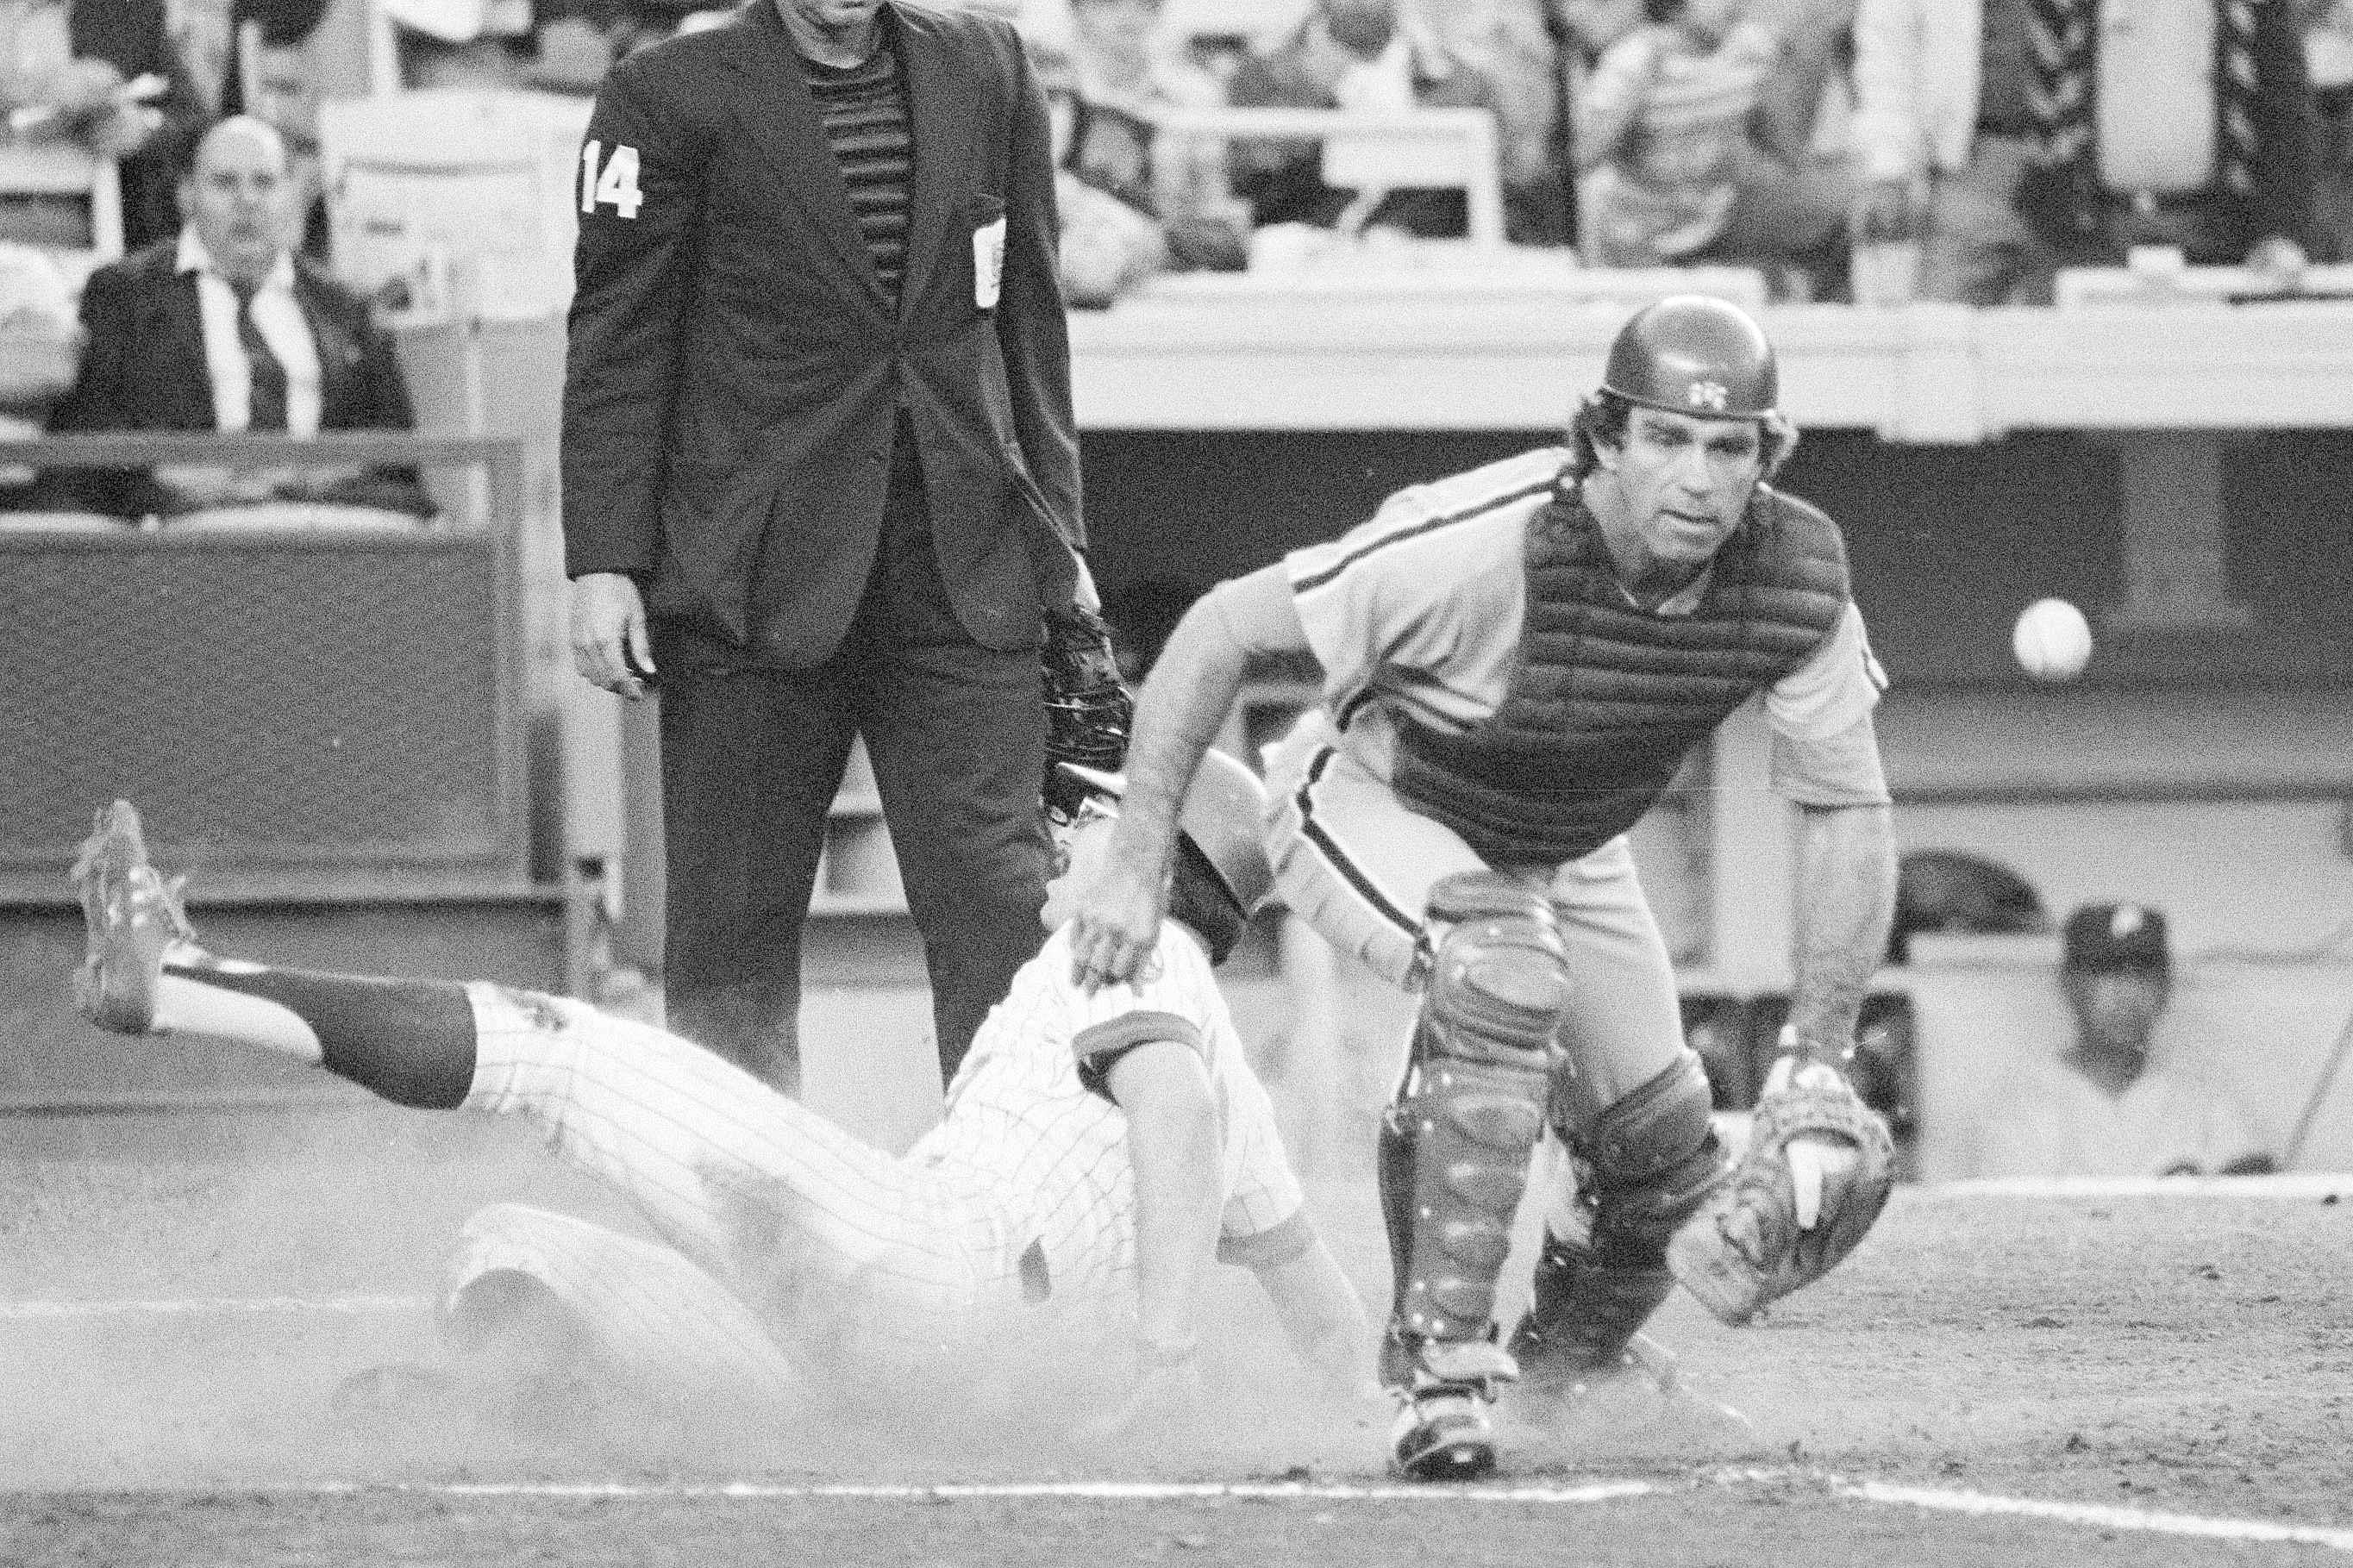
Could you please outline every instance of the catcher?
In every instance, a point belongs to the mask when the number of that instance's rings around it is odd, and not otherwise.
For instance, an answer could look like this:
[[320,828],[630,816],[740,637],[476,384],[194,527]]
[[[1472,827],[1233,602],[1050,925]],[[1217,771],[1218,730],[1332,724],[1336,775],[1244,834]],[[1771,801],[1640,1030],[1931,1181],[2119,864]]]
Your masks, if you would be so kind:
[[[1556,1394],[1629,1367],[1637,1332],[1679,1279],[1730,1322],[1823,1273],[1857,1243],[1885,1200],[1890,1140],[1843,1078],[1864,988],[1886,942],[1897,869],[1872,714],[1884,681],[1850,593],[1841,533],[1820,510],[1766,484],[1797,439],[1778,408],[1776,355],[1757,324],[1721,301],[1684,296],[1641,310],[1613,342],[1602,387],[1577,409],[1567,441],[1398,493],[1353,531],[1210,591],[1181,622],[1141,691],[1112,869],[1084,898],[1068,937],[1077,981],[1123,984],[1153,950],[1183,793],[1254,656],[1311,656],[1323,668],[1322,696],[1275,753],[1269,844],[1282,897],[1335,946],[1422,998],[1396,1100],[1379,1132],[1377,1168],[1395,1274],[1382,1371],[1399,1405],[1389,1459],[1399,1473],[1430,1479],[1482,1474],[1495,1460],[1490,1405],[1514,1378]],[[1714,1132],[1704,1068],[1681,1035],[1674,976],[1624,836],[1726,715],[1760,692],[1772,730],[1771,785],[1799,807],[1797,985],[1779,1060],[1736,1168]],[[1533,1307],[1502,1344],[1490,1320],[1509,1226],[1546,1128],[1569,1151],[1575,1195],[1547,1206],[1577,1221],[1550,1230],[1536,1269]]]

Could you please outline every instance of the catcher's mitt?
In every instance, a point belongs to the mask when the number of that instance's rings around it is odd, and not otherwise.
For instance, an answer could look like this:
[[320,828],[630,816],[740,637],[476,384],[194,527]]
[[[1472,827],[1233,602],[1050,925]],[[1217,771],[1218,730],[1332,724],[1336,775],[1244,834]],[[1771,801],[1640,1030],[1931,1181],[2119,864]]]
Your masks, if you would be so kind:
[[1837,1069],[1817,1062],[1791,1071],[1789,1058],[1778,1064],[1757,1107],[1750,1140],[1739,1161],[1704,1206],[1679,1229],[1670,1243],[1668,1260],[1675,1278],[1723,1321],[1739,1325],[1764,1305],[1823,1276],[1859,1244],[1885,1204],[1894,1177],[1894,1147],[1883,1120],[1862,1101]]
[[1133,715],[1133,698],[1120,679],[1108,626],[1095,613],[1072,605],[1048,616],[1041,656],[1041,680],[1049,718],[1047,753],[1050,777],[1055,762],[1068,762],[1110,773],[1124,767]]

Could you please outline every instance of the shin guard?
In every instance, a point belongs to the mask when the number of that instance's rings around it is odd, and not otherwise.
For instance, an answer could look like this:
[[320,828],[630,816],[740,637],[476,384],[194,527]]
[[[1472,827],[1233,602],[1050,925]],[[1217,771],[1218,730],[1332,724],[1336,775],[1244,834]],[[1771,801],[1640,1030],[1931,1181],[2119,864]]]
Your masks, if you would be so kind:
[[1673,1288],[1664,1250],[1677,1226],[1701,1205],[1726,1169],[1724,1150],[1713,1129],[1709,1089],[1697,1056],[1686,1049],[1671,1067],[1605,1110],[1577,1143],[1593,1177],[1591,1239],[1581,1244],[1549,1236],[1535,1271],[1534,1300],[1510,1342],[1533,1376],[1569,1377],[1613,1363]]
[[1416,1030],[1407,1082],[1384,1125],[1381,1164],[1384,1206],[1397,1272],[1391,1337],[1407,1346],[1486,1339],[1495,1288],[1530,1156],[1542,1128],[1555,1050],[1552,1038],[1570,994],[1565,951],[1548,906],[1540,894],[1488,874],[1446,878],[1432,893],[1430,918],[1452,922],[1432,952],[1429,987]]

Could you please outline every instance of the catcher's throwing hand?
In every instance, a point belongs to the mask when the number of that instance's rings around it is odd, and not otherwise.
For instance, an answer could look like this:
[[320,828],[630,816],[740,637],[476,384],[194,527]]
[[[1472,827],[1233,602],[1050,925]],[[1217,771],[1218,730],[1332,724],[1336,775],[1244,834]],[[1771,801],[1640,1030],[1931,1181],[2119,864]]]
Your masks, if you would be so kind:
[[1159,925],[1165,910],[1164,878],[1115,858],[1106,862],[1082,893],[1071,921],[1071,981],[1087,992],[1137,980],[1155,948]]
[[1668,1260],[1676,1278],[1721,1320],[1735,1324],[1746,1321],[1758,1308],[1823,1276],[1860,1243],[1885,1203],[1894,1176],[1894,1148],[1884,1121],[1860,1100],[1838,1070],[1819,1062],[1797,1068],[1785,1057],[1768,1079],[1746,1151],[1715,1194],[1673,1237]]
[[640,595],[633,579],[620,573],[585,574],[573,582],[571,605],[571,642],[576,671],[592,684],[632,700],[642,698],[656,675]]

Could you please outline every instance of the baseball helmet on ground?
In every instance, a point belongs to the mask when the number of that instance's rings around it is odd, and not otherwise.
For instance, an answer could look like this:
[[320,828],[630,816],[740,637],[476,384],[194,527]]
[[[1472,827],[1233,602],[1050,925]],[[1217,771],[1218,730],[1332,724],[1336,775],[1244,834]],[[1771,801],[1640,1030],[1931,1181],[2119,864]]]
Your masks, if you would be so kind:
[[1601,390],[1632,403],[1702,417],[1746,418],[1770,416],[1778,408],[1778,370],[1775,351],[1760,326],[1745,312],[1722,300],[1687,294],[1661,300],[1635,313],[1612,342]]
[[[1245,916],[1254,911],[1272,887],[1272,871],[1261,841],[1261,820],[1267,798],[1263,785],[1245,763],[1214,748],[1206,753],[1183,802],[1178,826],[1212,869],[1225,891]],[[1125,776],[1062,761],[1055,768],[1095,792],[1115,799],[1124,795]]]

